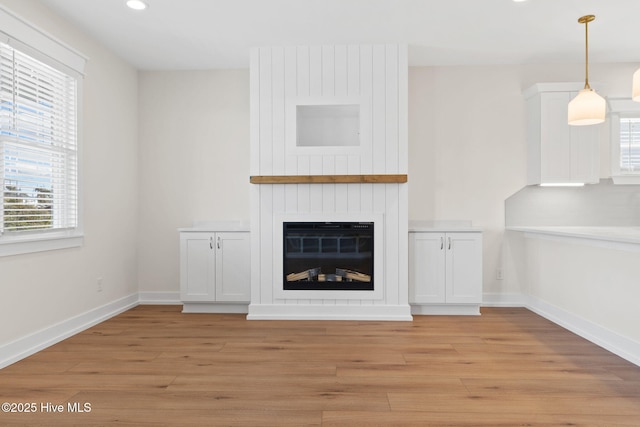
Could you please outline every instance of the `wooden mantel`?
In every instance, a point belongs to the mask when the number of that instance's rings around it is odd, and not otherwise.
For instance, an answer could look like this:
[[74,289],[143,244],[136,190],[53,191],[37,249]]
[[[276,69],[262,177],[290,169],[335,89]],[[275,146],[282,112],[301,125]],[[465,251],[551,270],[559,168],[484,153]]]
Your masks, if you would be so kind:
[[294,175],[262,176],[250,176],[250,183],[255,184],[313,184],[336,183],[406,183],[409,177],[405,174],[379,174],[357,175]]

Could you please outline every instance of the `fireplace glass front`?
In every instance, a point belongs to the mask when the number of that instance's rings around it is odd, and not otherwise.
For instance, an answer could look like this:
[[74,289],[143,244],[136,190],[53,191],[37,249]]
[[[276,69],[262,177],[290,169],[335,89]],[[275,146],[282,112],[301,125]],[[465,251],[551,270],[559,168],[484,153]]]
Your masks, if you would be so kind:
[[283,227],[283,272],[283,290],[374,290],[373,268],[374,222],[284,222]]

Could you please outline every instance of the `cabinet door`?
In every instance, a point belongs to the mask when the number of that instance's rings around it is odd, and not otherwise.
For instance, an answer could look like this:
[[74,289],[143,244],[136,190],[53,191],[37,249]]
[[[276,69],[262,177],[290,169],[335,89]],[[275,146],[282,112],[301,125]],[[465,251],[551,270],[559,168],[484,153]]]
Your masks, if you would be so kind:
[[214,239],[214,233],[181,233],[180,238],[180,278],[181,300],[194,302],[203,301],[215,301],[215,253],[213,249]]
[[250,257],[250,242],[249,233],[243,232],[220,232],[216,234],[216,278],[215,282],[216,294],[216,301],[231,302],[246,302],[250,301],[250,272],[251,268]]
[[541,162],[540,167],[541,183],[565,183],[572,182],[571,172],[572,156],[572,127],[567,124],[567,112],[568,104],[572,98],[572,92],[550,92],[541,94],[540,150]]
[[561,183],[597,183],[599,179],[599,142],[601,138],[601,126],[570,126],[567,122],[567,113],[568,103],[579,93],[572,91],[555,91],[541,92],[527,100],[528,120],[527,128],[528,148],[528,184]]
[[572,126],[571,151],[571,178],[572,182],[595,183],[599,183],[599,163],[600,159],[599,152],[599,126]]
[[409,303],[445,303],[445,235],[441,233],[412,233],[411,235],[409,252],[410,256],[409,263]]
[[481,303],[482,299],[482,237],[480,233],[464,233],[447,233],[445,245],[447,254],[446,259],[446,303]]

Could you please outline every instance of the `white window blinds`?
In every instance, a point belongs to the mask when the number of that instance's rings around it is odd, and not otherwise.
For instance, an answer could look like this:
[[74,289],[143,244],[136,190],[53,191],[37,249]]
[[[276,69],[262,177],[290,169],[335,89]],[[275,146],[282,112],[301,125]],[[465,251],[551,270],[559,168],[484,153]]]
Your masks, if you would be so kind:
[[75,228],[78,223],[78,182],[77,103],[77,83],[76,79],[35,59],[0,41],[0,177],[2,184],[2,203],[0,209],[0,232],[20,232],[32,230],[62,229]]
[[640,118],[620,118],[620,171],[623,173],[640,173]]

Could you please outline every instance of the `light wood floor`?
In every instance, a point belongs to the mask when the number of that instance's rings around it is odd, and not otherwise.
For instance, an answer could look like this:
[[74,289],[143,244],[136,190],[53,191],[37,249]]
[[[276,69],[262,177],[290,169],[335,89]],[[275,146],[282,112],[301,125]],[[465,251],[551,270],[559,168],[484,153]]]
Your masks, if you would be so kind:
[[[178,306],[139,306],[0,371],[0,402],[37,403],[37,413],[0,413],[0,425],[78,425],[181,426],[206,425],[257,426],[419,426],[436,425],[459,426],[561,426],[640,426],[640,368],[523,309],[483,309],[480,317],[416,316],[413,322],[273,321],[246,321],[243,315],[182,314]],[[91,406],[91,412],[69,413],[67,403]],[[64,405],[64,413],[42,412],[41,404]]]

